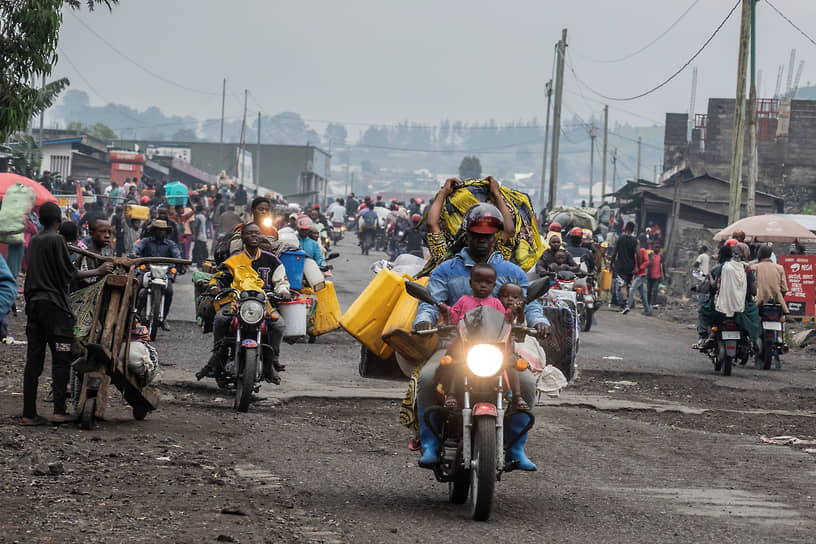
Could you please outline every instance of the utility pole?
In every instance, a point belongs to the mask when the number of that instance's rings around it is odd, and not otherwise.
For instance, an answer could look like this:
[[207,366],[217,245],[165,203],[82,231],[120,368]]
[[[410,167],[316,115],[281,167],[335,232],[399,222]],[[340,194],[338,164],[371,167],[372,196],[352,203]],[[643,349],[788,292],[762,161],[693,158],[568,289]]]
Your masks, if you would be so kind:
[[236,159],[236,175],[239,184],[243,184],[244,149],[246,133],[246,120],[247,100],[248,90],[245,89],[244,109],[241,132],[239,143],[238,152]]
[[589,208],[594,207],[593,196],[594,168],[594,156],[595,140],[597,136],[597,128],[593,125],[590,129],[591,148],[590,161],[590,167],[589,190]]
[[602,183],[601,201],[602,205],[605,201],[607,185],[607,155],[608,133],[608,105],[604,105],[604,126],[603,149]]
[[547,103],[544,144],[542,164],[542,170],[540,188],[539,209],[543,212],[547,204],[546,187],[546,171],[547,163],[548,141],[549,132],[550,112],[552,92],[552,80],[549,80],[546,85]]
[[642,138],[640,135],[638,138],[638,152],[637,157],[636,180],[636,184],[640,180],[641,170],[641,156]]
[[548,208],[551,209],[556,205],[559,150],[561,123],[561,109],[563,96],[564,76],[564,66],[567,43],[567,30],[565,27],[562,31],[562,39],[558,43],[556,79],[555,102],[553,112],[553,139],[551,159],[551,170],[549,192],[549,203]]
[[261,113],[259,110],[258,114],[257,131],[257,155],[255,163],[256,179],[256,188],[260,187],[261,179]]
[[746,216],[750,217],[755,215],[756,189],[758,174],[757,124],[757,95],[756,72],[756,0],[750,0],[751,8],[750,51],[750,79],[749,102],[749,147],[748,170],[748,184],[746,208]]
[[736,222],[740,218],[741,212],[742,176],[742,164],[745,134],[746,76],[748,65],[748,56],[752,6],[753,0],[742,0],[742,14],[740,32],[737,79],[736,100],[735,104],[730,175],[729,224]]
[[658,181],[657,169],[658,169],[657,165],[655,164],[653,167],[653,179],[656,184]]
[[616,192],[616,174],[617,152],[617,148],[614,148],[612,152],[612,163],[613,167],[612,180],[612,193]]
[[225,107],[226,78],[224,78],[222,84],[222,100],[221,109],[220,132],[220,139],[219,141],[222,145],[223,143],[224,123]]

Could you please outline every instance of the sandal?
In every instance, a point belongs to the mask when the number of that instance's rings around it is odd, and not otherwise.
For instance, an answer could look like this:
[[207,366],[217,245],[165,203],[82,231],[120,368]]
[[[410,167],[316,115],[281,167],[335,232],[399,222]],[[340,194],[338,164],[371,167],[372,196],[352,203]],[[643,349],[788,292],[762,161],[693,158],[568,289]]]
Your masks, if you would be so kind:
[[524,399],[519,396],[517,396],[515,402],[515,406],[517,410],[522,411],[529,411],[529,406]]
[[408,448],[411,451],[420,451],[421,449],[421,444],[418,436],[415,436],[409,441]]
[[453,396],[446,396],[445,398],[444,407],[449,410],[457,410],[458,408],[458,403],[457,399]]

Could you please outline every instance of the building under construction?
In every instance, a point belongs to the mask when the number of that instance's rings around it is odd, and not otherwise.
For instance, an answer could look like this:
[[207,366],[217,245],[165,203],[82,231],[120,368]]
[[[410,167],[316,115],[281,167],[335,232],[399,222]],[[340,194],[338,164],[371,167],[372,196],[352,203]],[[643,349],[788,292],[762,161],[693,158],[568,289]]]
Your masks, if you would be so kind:
[[[798,213],[802,204],[816,200],[816,100],[797,100],[789,98],[758,99],[757,108],[757,122],[758,190],[782,196],[786,212]],[[729,179],[734,119],[735,99],[711,98],[708,103],[707,113],[695,115],[690,124],[688,114],[666,113],[664,145],[664,178],[679,170],[690,168],[697,176],[705,173],[724,179]],[[742,184],[747,185],[748,159],[748,135],[746,130]]]

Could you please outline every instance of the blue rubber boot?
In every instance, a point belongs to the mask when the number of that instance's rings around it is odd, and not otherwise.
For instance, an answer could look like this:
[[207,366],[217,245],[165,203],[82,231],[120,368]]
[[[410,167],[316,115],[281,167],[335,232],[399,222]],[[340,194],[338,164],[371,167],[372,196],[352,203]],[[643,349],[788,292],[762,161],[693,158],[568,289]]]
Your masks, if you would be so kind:
[[[537,466],[527,457],[524,451],[524,446],[527,440],[527,431],[506,451],[505,462],[511,465],[510,471],[516,469],[526,471],[533,471],[537,470]],[[528,422],[528,417],[524,414],[519,413],[511,415],[506,421],[505,434],[505,442],[507,443],[511,441],[523,431]]]
[[418,408],[419,436],[422,449],[422,455],[419,461],[419,466],[423,468],[432,468],[437,465],[438,461],[439,448],[440,444],[437,437],[431,428],[426,425],[424,417],[424,409]]

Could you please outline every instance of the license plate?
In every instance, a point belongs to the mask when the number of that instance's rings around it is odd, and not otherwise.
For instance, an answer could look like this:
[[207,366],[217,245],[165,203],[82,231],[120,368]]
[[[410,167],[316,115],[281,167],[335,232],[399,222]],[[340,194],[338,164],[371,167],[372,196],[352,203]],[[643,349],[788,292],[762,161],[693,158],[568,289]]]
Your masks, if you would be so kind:
[[762,325],[764,330],[770,330],[781,331],[782,329],[782,323],[778,322],[763,322]]
[[725,340],[739,340],[741,336],[741,335],[740,331],[722,331],[722,339]]

